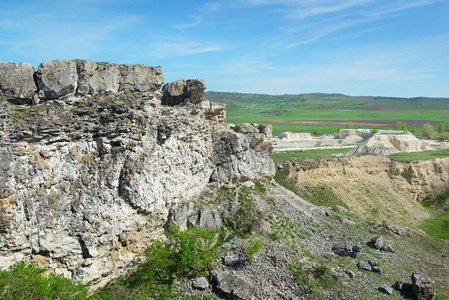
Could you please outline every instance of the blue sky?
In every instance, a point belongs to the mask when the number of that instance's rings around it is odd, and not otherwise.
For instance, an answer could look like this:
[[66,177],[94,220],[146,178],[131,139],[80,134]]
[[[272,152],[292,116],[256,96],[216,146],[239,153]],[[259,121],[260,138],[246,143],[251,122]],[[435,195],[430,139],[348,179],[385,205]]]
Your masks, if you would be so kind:
[[0,0],[0,60],[13,62],[24,61],[38,66],[44,60],[77,58],[120,63],[139,63],[163,67],[166,82],[179,79],[198,78],[206,80],[209,90],[275,94],[293,94],[313,92],[342,93],[350,95],[419,96],[449,97],[449,0],[236,0],[220,1],[86,0],[42,1]]

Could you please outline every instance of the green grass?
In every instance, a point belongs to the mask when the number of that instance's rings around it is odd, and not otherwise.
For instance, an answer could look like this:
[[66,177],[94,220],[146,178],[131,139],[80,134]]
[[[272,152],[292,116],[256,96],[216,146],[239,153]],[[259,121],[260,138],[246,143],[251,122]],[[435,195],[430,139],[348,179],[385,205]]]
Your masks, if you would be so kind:
[[449,240],[449,210],[444,211],[446,212],[436,215],[436,216],[426,220],[421,224],[420,229],[422,229],[427,234],[436,238],[444,239]]
[[[282,124],[272,123],[279,122],[309,120],[330,120],[339,121],[364,120],[398,120],[449,121],[449,114],[445,110],[449,110],[449,98],[427,98],[423,97],[413,98],[373,97],[367,96],[355,97],[338,94],[324,94],[276,95],[250,94],[217,92],[206,92],[205,97],[210,100],[227,104],[227,120],[231,123],[241,123],[246,122],[264,124],[269,123],[273,125],[273,135],[277,136],[281,132],[287,131],[304,132],[313,132],[313,130],[320,130],[325,133],[337,132],[338,126],[322,125]],[[380,129],[391,128],[386,125],[378,124]]]
[[406,152],[389,155],[390,158],[398,160],[410,161],[421,160],[425,160],[439,158],[449,157],[449,149],[444,149],[442,150],[425,151],[421,152]]
[[272,159],[275,163],[281,161],[291,159],[304,158],[308,158],[321,156],[322,157],[331,156],[335,154],[345,153],[350,149],[344,148],[340,148],[342,149],[326,149],[318,150],[296,151],[285,151],[275,152],[271,157]]

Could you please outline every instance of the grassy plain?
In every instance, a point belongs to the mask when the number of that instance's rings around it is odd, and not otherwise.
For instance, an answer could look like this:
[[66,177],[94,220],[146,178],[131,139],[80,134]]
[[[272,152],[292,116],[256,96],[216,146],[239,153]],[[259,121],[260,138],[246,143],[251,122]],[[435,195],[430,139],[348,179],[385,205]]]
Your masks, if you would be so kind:
[[212,101],[225,103],[228,105],[227,114],[228,121],[232,123],[239,123],[246,122],[273,125],[273,135],[277,135],[282,131],[311,132],[315,129],[319,129],[325,133],[336,132],[339,126],[344,127],[346,121],[352,121],[355,128],[370,128],[375,125],[382,129],[393,128],[397,121],[406,122],[409,127],[415,124],[416,130],[421,130],[421,126],[428,122],[433,125],[442,121],[449,121],[449,98],[427,98],[423,97],[413,98],[373,97],[364,96],[360,97],[355,97],[338,94],[312,94],[290,95],[270,95],[215,92],[206,92],[204,97]]

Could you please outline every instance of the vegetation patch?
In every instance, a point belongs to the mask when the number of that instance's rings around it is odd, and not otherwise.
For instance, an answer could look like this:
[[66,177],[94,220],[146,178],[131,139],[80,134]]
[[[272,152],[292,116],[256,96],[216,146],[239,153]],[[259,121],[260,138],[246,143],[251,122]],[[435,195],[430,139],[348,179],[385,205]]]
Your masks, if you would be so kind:
[[440,158],[449,157],[449,149],[444,149],[442,150],[437,150],[418,152],[405,152],[392,154],[387,157],[389,157],[393,159],[400,160],[408,161],[423,160],[433,159]]
[[424,231],[429,235],[436,238],[449,240],[449,205],[448,207],[449,199],[449,186],[446,192],[440,194],[435,197],[427,196],[421,203],[422,205],[432,211],[433,215],[431,218],[424,220],[420,227]]
[[344,148],[342,149],[326,149],[298,151],[283,151],[275,152],[271,157],[272,159],[275,163],[280,161],[292,159],[306,158],[321,157],[327,157],[332,156],[336,154],[340,154],[345,153],[349,150]]
[[166,232],[167,240],[163,241],[159,240],[154,240],[151,245],[143,254],[144,261],[136,267],[135,271],[126,277],[115,281],[111,283],[97,293],[95,298],[100,299],[116,299],[120,298],[131,299],[144,295],[153,299],[174,299],[175,292],[173,285],[174,281],[181,278],[193,278],[199,276],[206,276],[213,267],[216,260],[220,255],[221,249],[221,244],[219,238],[218,230],[203,230],[194,227],[181,232],[178,226],[172,226],[172,233]]
[[0,269],[0,299],[87,299],[88,295],[88,289],[84,286],[82,284],[74,283],[70,280],[50,272],[46,276],[46,269],[40,268],[33,264],[28,264],[22,261],[15,264],[9,270],[1,271]]

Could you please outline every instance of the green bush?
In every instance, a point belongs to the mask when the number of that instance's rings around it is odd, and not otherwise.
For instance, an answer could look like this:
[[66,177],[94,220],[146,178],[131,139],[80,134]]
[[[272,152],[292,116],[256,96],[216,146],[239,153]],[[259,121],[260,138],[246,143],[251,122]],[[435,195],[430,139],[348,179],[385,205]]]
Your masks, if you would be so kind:
[[48,273],[48,276],[45,276],[45,269],[38,267],[32,263],[28,264],[22,261],[15,264],[6,271],[0,271],[0,299],[88,299],[88,289],[81,284],[72,282],[72,281],[54,273]]

